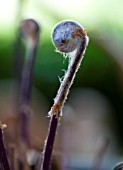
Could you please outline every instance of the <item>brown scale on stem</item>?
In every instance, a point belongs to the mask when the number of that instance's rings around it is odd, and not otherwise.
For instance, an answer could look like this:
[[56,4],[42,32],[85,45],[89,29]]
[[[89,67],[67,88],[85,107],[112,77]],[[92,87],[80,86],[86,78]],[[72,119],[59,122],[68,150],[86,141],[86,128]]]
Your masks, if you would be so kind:
[[56,118],[60,118],[61,116],[61,114],[60,116],[58,112],[61,108],[61,105],[59,103],[55,103],[51,108],[51,113],[54,115],[56,115]]

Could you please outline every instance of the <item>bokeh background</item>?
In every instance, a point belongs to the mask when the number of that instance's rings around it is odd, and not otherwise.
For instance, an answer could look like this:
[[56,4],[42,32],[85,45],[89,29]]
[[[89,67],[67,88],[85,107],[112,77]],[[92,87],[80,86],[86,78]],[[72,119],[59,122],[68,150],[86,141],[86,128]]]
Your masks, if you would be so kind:
[[32,111],[31,129],[33,138],[33,146],[42,150],[47,131],[49,119],[47,118],[47,114],[51,107],[58,88],[60,84],[59,78],[63,77],[64,73],[64,70],[67,70],[68,60],[64,58],[61,54],[55,52],[55,48],[52,44],[51,37],[51,32],[55,24],[62,20],[67,19],[75,20],[81,24],[86,28],[90,41],[84,58],[71,89],[69,96],[65,105],[62,119],[61,119],[56,141],[54,154],[56,155],[56,161],[60,169],[82,169],[86,168],[103,169],[107,170],[112,168],[117,163],[123,160],[123,86],[123,23],[122,19],[123,15],[123,0],[72,0],[51,0],[6,0],[1,1],[0,10],[0,120],[9,125],[6,131],[6,135],[12,143],[14,136],[13,127],[14,121],[13,117],[16,115],[17,103],[17,99],[19,94],[18,85],[20,83],[21,71],[23,67],[25,48],[20,46],[18,35],[19,22],[23,19],[32,18],[36,20],[39,24],[41,28],[39,46],[38,44],[37,54],[34,66],[33,83],[32,95],[30,101],[30,107]]

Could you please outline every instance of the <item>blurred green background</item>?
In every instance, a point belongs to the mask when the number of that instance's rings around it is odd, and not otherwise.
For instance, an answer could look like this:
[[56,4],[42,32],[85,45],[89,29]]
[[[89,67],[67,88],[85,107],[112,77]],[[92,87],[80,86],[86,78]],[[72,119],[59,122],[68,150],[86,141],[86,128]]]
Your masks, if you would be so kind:
[[[19,23],[20,20],[28,18],[33,18],[38,22],[41,28],[40,39],[37,51],[37,55],[34,68],[33,81],[33,86],[39,90],[45,97],[49,103],[49,105],[52,105],[55,95],[60,84],[58,77],[62,77],[64,74],[63,70],[67,69],[68,60],[63,58],[61,54],[56,53],[51,41],[51,32],[55,24],[62,20],[67,19],[75,20],[81,24],[86,28],[90,40],[82,63],[74,82],[71,90],[78,88],[92,88],[97,90],[104,95],[111,105],[115,115],[115,120],[114,125],[118,126],[118,130],[117,139],[120,146],[119,152],[123,153],[123,114],[123,55],[123,23],[122,19],[123,15],[123,0],[72,0],[54,0],[50,1],[46,0],[5,0],[1,1],[0,10],[0,81],[16,79],[16,73],[20,72],[21,59],[16,59],[22,55],[20,51],[16,49],[17,41],[17,35]],[[70,101],[68,97],[68,104]]]

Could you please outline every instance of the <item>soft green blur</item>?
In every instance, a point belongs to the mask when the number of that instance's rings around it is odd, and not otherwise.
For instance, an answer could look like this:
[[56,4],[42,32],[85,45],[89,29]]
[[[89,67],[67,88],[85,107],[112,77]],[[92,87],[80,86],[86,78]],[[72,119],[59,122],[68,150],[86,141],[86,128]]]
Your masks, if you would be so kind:
[[[86,29],[90,38],[90,40],[81,69],[80,69],[74,84],[74,86],[92,86],[104,91],[112,96],[110,93],[115,92],[114,89],[117,89],[117,76],[119,68],[116,58],[114,59],[104,45],[106,46],[105,42],[102,42],[102,36],[106,42],[107,34],[110,38],[111,43],[114,42],[114,45],[119,47],[120,42],[122,43],[123,24],[121,23],[122,13],[121,14],[123,2],[114,0],[106,1],[91,0],[85,1],[78,0],[74,1],[66,0],[68,1],[58,1],[54,0],[50,1],[31,0],[23,1],[12,0],[10,1],[3,1],[1,6],[0,13],[1,13],[0,18],[0,36],[0,40],[1,44],[0,49],[1,58],[0,67],[0,78],[12,78],[12,70],[13,66],[12,63],[14,59],[14,45],[16,38],[16,34],[19,23],[19,20],[27,18],[32,18],[36,19],[41,27],[41,33],[39,47],[37,53],[37,58],[35,66],[35,73],[34,77],[36,86],[39,88],[43,88],[44,92],[46,90],[46,95],[50,93],[52,95],[46,97],[52,97],[55,95],[58,84],[58,77],[63,75],[62,69],[66,69],[66,62],[61,55],[56,53],[51,41],[51,33],[52,29],[57,22],[64,19],[72,19],[77,21],[81,23]],[[53,88],[44,89],[49,86]]]

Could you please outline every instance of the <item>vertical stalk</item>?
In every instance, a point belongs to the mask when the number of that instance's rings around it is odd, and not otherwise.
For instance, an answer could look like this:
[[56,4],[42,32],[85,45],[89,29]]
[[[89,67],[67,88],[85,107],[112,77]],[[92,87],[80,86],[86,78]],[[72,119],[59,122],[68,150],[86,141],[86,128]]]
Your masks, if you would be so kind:
[[20,139],[19,151],[19,168],[25,170],[30,170],[30,168],[27,162],[26,153],[26,152],[30,145],[30,132],[29,128],[30,120],[30,116],[29,101],[31,93],[32,81],[32,76],[33,68],[35,57],[36,50],[39,38],[39,27],[37,23],[37,22],[32,19],[29,19],[21,21],[20,26],[20,33],[21,37],[25,40],[26,48],[26,55],[25,57],[24,64],[21,77],[21,81],[19,99],[19,135]]
[[6,170],[10,170],[10,167],[6,152],[5,147],[3,141],[3,134],[2,130],[4,127],[4,125],[0,124],[0,169],[2,166],[2,169]]
[[19,112],[20,118],[20,137],[21,142],[25,143],[28,146],[30,142],[29,137],[29,116],[30,118],[29,111],[30,113],[29,107],[28,105],[31,93],[32,81],[32,75],[35,56],[37,45],[39,38],[39,27],[36,21],[35,21],[31,19],[26,19],[28,20],[23,20],[20,25],[20,31],[21,35],[26,41],[26,55],[24,65],[22,72],[21,82],[20,93],[20,98],[19,102],[20,114]]
[[43,163],[41,169],[42,170],[49,170],[50,166],[51,159],[53,150],[54,143],[57,130],[59,120],[58,119],[57,117],[56,119],[56,115],[52,115],[50,121],[48,132],[45,145],[44,147],[43,158]]
[[[44,148],[42,165],[41,166],[41,170],[48,170],[50,169],[50,165],[52,154],[54,143],[55,138],[59,120],[60,116],[61,118],[62,109],[69,92],[69,90],[72,84],[81,62],[86,48],[87,42],[87,38],[85,30],[81,29],[83,28],[75,22],[73,21],[65,21],[61,22],[54,28],[52,36],[53,40],[53,42],[56,46],[57,50],[67,53],[68,53],[76,49],[77,49],[75,56],[70,57],[70,62],[68,68],[68,69],[61,84],[57,94],[54,100],[54,103],[50,110],[49,114],[51,117],[48,132],[45,145]],[[78,46],[76,40],[76,39],[76,37],[79,43]],[[75,48],[74,49],[73,44],[75,45]],[[73,43],[73,41],[74,40],[76,43]],[[72,50],[70,49],[68,48],[72,48]],[[61,35],[60,33],[61,31]]]
[[31,93],[32,81],[32,75],[34,62],[36,49],[36,46],[31,47],[29,46],[27,50],[27,55],[25,61],[23,70],[22,75],[21,87],[20,92],[20,104],[19,102],[20,106],[20,132],[21,140],[25,143],[29,144],[29,116],[30,118],[29,114],[29,111],[28,104],[30,97]]

